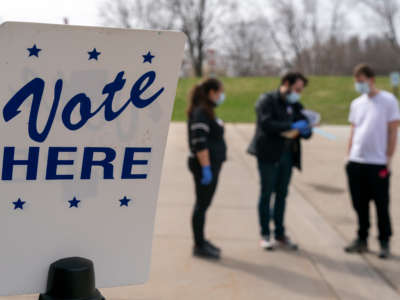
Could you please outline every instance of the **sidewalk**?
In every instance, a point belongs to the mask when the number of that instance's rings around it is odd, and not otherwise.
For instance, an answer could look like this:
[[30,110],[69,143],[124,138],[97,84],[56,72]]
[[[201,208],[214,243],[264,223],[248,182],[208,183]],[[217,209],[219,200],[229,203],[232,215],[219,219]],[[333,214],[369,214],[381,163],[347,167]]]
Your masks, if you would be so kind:
[[[288,201],[286,220],[288,233],[300,244],[301,251],[294,253],[282,251],[266,252],[258,249],[259,231],[256,209],[258,194],[258,176],[254,158],[244,153],[254,130],[252,125],[227,125],[226,136],[229,149],[229,158],[224,167],[215,201],[208,214],[207,231],[209,238],[223,248],[223,259],[219,262],[210,262],[196,259],[191,256],[192,241],[190,219],[194,196],[192,178],[186,167],[187,148],[186,141],[186,126],[182,123],[173,123],[171,127],[165,161],[156,222],[151,277],[149,282],[142,286],[108,289],[102,290],[107,299],[176,300],[211,299],[221,300],[230,299],[316,299],[383,300],[400,299],[400,240],[396,235],[393,244],[394,259],[386,261],[377,260],[374,253],[363,256],[345,254],[341,248],[354,237],[355,219],[347,192],[343,166],[348,130],[344,127],[327,127],[323,129],[336,136],[335,141],[316,135],[312,141],[304,143],[304,170],[301,175],[296,171]],[[394,193],[400,188],[393,185],[392,212],[395,235],[400,231],[400,211],[399,196]],[[0,297],[0,300],[34,300],[34,296],[21,297]],[[397,157],[394,166],[394,170],[400,170],[400,161]],[[377,250],[377,243],[371,239],[371,248]],[[395,173],[392,183],[398,182],[399,178]],[[373,236],[377,233],[374,227]]]

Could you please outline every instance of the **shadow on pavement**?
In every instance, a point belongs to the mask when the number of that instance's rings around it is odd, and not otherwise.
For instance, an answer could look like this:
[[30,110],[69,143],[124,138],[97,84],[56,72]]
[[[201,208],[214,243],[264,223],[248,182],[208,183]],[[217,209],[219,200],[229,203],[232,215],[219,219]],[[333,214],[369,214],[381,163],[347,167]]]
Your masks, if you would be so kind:
[[[311,260],[315,262],[323,265],[327,268],[334,271],[339,272],[344,272],[348,273],[350,269],[350,271],[353,275],[361,277],[371,277],[368,271],[366,263],[360,263],[333,259],[329,257],[316,252],[308,251],[304,251],[305,254],[310,257]],[[346,254],[349,255],[360,255],[358,254]]]
[[[320,298],[322,290],[326,288],[330,292],[337,295],[339,294],[347,299],[358,300],[367,300],[370,298],[366,298],[361,295],[355,294],[353,290],[349,290],[339,289],[335,291],[322,279],[316,279],[299,273],[269,265],[261,264],[256,264],[246,261],[224,256],[222,260],[213,264],[239,272],[243,272],[256,277],[280,286],[284,288],[307,297]],[[294,255],[302,256],[305,254],[310,254],[309,252],[299,251],[297,252],[290,252]],[[324,261],[330,265],[334,265],[336,263],[328,259]],[[354,265],[359,270],[361,266]],[[285,265],[283,261],[281,265]],[[213,263],[213,262],[209,261],[209,263]]]
[[222,260],[215,264],[238,272],[243,272],[256,277],[283,287],[294,292],[310,297],[321,297],[321,288],[326,285],[324,281],[306,276],[302,274],[268,265],[262,263],[256,264],[246,261],[224,256]]
[[[400,262],[400,256],[392,253],[388,259],[384,260],[381,261],[389,262],[391,261]],[[369,250],[369,252],[367,253],[377,256],[379,255],[379,252],[375,250]]]
[[310,183],[309,185],[314,189],[319,192],[327,194],[341,194],[345,193],[345,189],[323,184]]

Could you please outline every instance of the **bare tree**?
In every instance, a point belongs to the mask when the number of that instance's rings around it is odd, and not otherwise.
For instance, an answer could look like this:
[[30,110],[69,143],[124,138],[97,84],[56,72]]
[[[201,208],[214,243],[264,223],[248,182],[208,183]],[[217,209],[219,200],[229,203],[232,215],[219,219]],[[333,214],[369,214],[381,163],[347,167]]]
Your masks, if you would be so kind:
[[326,1],[316,0],[303,0],[299,1],[287,0],[276,1],[272,0],[267,1],[273,13],[266,17],[266,28],[268,28],[270,37],[282,59],[283,67],[286,69],[295,68],[305,72],[314,74],[320,72],[322,68],[327,69],[324,65],[320,65],[324,62],[328,63],[331,56],[325,52],[330,49],[326,47],[327,41],[329,41],[333,44],[342,38],[345,21],[343,5],[345,0],[331,0],[329,6]]
[[[314,43],[312,40],[317,35],[316,28],[310,21],[310,12],[313,7],[311,4],[311,0],[302,0],[300,4],[291,0],[282,0],[280,1],[268,0],[267,3],[272,12],[270,16],[266,16],[265,21],[265,28],[275,46],[277,51],[280,55],[284,67],[288,69],[295,67],[303,71],[308,71],[308,64],[305,49]],[[316,32],[311,32],[313,28]]]
[[276,75],[277,70],[277,66],[274,59],[272,58],[271,47],[265,35],[265,23],[261,20],[256,20],[251,22],[246,22],[242,21],[238,23],[232,23],[229,27],[229,34],[224,38],[226,55],[231,70],[235,76],[255,76]]
[[135,18],[133,11],[134,11],[132,4],[128,2],[121,0],[111,1],[106,3],[101,7],[100,14],[102,18],[105,25],[109,25],[118,27],[129,28],[133,28],[132,23]]
[[281,19],[280,27],[278,24],[277,26],[281,31],[281,37],[287,40],[287,44],[285,47],[288,49],[292,49],[293,54],[295,58],[295,63],[301,70],[305,70],[304,60],[302,55],[303,49],[309,44],[307,41],[308,37],[307,35],[308,31],[307,24],[308,26],[306,16],[302,17],[302,13],[298,13],[301,8],[297,8],[294,3],[290,0],[286,0],[282,1],[278,1],[274,2],[275,9]]
[[385,36],[392,46],[396,51],[400,52],[400,43],[398,33],[398,26],[397,22],[400,17],[399,15],[400,11],[400,0],[360,0],[363,4],[370,8],[371,11],[376,17],[382,26],[384,31]]
[[150,1],[146,0],[110,0],[101,8],[101,15],[107,24],[115,25],[129,28],[136,27],[140,27],[156,29],[175,29],[183,31],[187,35],[188,41],[188,55],[194,69],[196,76],[202,76],[206,49],[213,43],[220,32],[219,27],[224,14],[234,8],[233,1],[223,0],[154,0]]
[[183,0],[174,0],[167,3],[168,8],[178,17],[180,24],[177,24],[183,32],[187,35],[188,41],[189,53],[193,68],[197,76],[203,76],[203,65],[205,54],[205,49],[208,42],[206,36],[207,36],[206,31],[213,29],[207,27],[213,16],[208,16],[206,0],[200,0],[196,1],[192,0],[187,1]]
[[318,20],[317,24],[318,36],[314,43],[307,51],[311,52],[313,68],[313,74],[337,74],[339,71],[340,62],[342,59],[343,43],[347,38],[344,31],[349,28],[346,18],[346,11],[348,2],[345,0],[334,0],[336,1],[331,1],[329,6],[322,7],[322,11],[326,12],[322,15],[325,20],[326,24],[324,25]]
[[[108,0],[100,11],[105,24],[130,28],[176,29],[185,32],[188,38],[186,57],[187,66],[185,74],[190,74],[191,68],[197,76],[202,76],[204,63],[210,49],[214,52],[219,70],[229,68],[234,75],[245,76],[274,74],[278,73],[277,66],[282,70],[295,69],[311,74],[320,75],[335,75],[350,74],[353,65],[363,60],[370,61],[382,75],[394,63],[400,63],[397,53],[400,52],[399,24],[400,20],[400,0],[265,0],[261,6],[256,6],[253,1],[221,0]],[[383,28],[384,33],[381,37],[370,35],[366,38],[350,37],[348,31],[347,14],[350,5],[355,6],[354,1],[359,2],[370,9],[369,22],[378,21],[380,26],[374,26],[379,29]],[[234,3],[244,9],[235,10]],[[376,17],[371,19],[371,14]]]
[[161,0],[154,0],[150,1],[142,0],[109,0],[100,7],[100,15],[105,25],[127,28],[141,28],[164,29],[172,29],[172,13],[167,11],[164,6],[164,2]]

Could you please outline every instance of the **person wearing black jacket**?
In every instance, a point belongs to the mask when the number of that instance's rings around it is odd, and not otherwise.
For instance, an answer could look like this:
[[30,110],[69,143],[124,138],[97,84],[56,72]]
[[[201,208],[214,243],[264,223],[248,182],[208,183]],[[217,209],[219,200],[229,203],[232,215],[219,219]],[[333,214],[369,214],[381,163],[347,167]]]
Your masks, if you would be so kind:
[[[312,131],[306,117],[302,112],[304,106],[299,102],[301,93],[309,81],[300,73],[289,73],[282,78],[281,85],[278,90],[263,94],[261,96],[256,104],[256,111],[257,119],[255,135],[248,149],[249,153],[256,156],[260,178],[261,189],[258,210],[262,237],[260,245],[263,249],[271,250],[278,245],[294,250],[298,248],[296,244],[292,243],[285,232],[284,221],[287,194],[293,167],[301,168],[301,138],[307,139],[311,137]],[[270,200],[272,193],[275,193],[275,200],[273,210],[273,218],[275,226],[275,242],[271,237],[269,225],[270,221]]]
[[211,204],[217,185],[219,176],[223,162],[226,160],[226,146],[224,138],[224,126],[222,121],[215,116],[215,108],[224,102],[225,96],[223,86],[219,79],[211,78],[195,86],[191,94],[189,105],[187,112],[188,120],[188,139],[190,151],[190,156],[188,160],[188,165],[194,179],[196,199],[192,217],[192,226],[194,238],[194,245],[193,254],[199,257],[216,259],[220,258],[221,250],[205,238],[204,231],[207,210]]

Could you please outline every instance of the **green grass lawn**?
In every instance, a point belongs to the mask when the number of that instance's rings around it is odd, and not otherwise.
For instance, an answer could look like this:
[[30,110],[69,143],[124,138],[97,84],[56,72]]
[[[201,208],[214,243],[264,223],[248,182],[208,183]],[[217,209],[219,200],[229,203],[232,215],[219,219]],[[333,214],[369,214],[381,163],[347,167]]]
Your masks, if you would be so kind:
[[[323,124],[347,124],[348,113],[351,100],[357,97],[352,77],[335,77],[323,76],[321,77],[310,77],[310,84],[305,91],[302,98],[302,102],[305,107],[321,113]],[[251,78],[222,78],[224,84],[227,97],[226,101],[217,111],[218,116],[226,122],[255,122],[254,105],[260,94],[277,88],[279,84],[279,78],[271,77],[253,77]],[[186,120],[185,111],[189,93],[194,84],[200,81],[200,79],[192,78],[179,80],[179,82],[173,115],[173,121],[182,121]],[[377,80],[379,88],[391,90],[389,77],[379,77]]]

